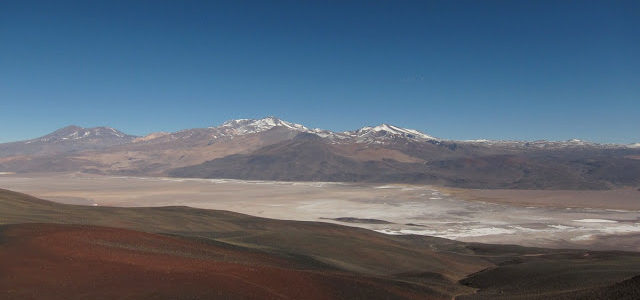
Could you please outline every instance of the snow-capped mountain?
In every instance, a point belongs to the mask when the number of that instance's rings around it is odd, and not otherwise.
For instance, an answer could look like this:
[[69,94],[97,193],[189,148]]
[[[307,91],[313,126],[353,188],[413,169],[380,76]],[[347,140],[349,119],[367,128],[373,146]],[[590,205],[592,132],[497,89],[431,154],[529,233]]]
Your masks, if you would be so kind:
[[264,133],[271,130],[280,129],[287,138],[292,137],[301,132],[313,132],[302,125],[284,121],[274,117],[267,117],[262,119],[239,119],[226,121],[222,125],[205,128],[187,129],[171,133],[157,132],[135,140],[136,143],[159,143],[174,142],[178,141],[197,144],[200,143],[211,143],[238,138],[239,137]]
[[416,130],[403,128],[387,124],[383,124],[373,127],[364,127],[354,131],[336,132],[317,128],[313,129],[309,129],[303,125],[289,122],[273,117],[267,117],[262,119],[245,119],[231,120],[224,123],[220,126],[210,128],[222,131],[222,136],[255,134],[276,128],[281,128],[302,133],[311,133],[330,140],[335,143],[356,142],[362,143],[383,142],[391,138],[404,138],[414,140],[435,140],[435,138]]
[[441,140],[418,131],[386,124],[343,132],[326,131],[324,136],[318,137],[318,129],[311,130],[304,126],[270,118],[258,120],[240,120],[227,122],[222,126],[229,134],[265,134],[273,131],[297,133],[294,137],[271,143],[250,151],[245,151],[209,160],[199,164],[175,168],[168,171],[168,176],[206,178],[227,178],[261,180],[344,181],[415,182],[472,188],[577,189],[602,189],[611,187],[634,186],[640,184],[640,150],[630,149],[623,145],[596,144],[579,140],[557,141],[490,141],[486,140],[466,141]]
[[110,127],[83,128],[78,126],[68,126],[45,136],[30,140],[19,142],[0,144],[0,155],[17,154],[25,150],[10,150],[21,148],[25,144],[43,145],[48,144],[93,145],[93,147],[119,145],[130,143],[141,145],[161,143],[167,145],[178,142],[182,148],[197,145],[205,145],[235,139],[240,137],[261,136],[264,143],[281,141],[292,138],[301,133],[312,133],[322,138],[327,142],[333,144],[386,144],[398,141],[409,141],[416,142],[472,144],[483,147],[501,147],[507,149],[546,149],[584,147],[609,148],[640,148],[640,143],[628,145],[598,144],[575,139],[566,141],[520,141],[476,140],[456,141],[439,139],[414,129],[404,128],[388,124],[383,124],[376,126],[367,126],[353,131],[336,132],[317,128],[312,129],[300,124],[286,121],[272,116],[259,119],[239,119],[227,121],[218,126],[203,128],[187,129],[171,133],[161,132],[152,133],[143,137],[131,136]]
[[[533,149],[542,150],[582,148],[586,147],[591,148],[624,148],[625,145],[615,144],[603,144],[586,141],[578,139],[574,139],[563,141],[550,141],[546,140],[528,141],[506,140],[492,140],[480,139],[478,140],[474,140],[454,141],[461,143],[472,144],[489,147],[501,147],[507,149],[512,149],[516,150],[521,149]],[[626,145],[628,147],[633,147],[630,145]]]
[[86,140],[103,140],[107,139],[112,140],[119,140],[122,142],[129,142],[135,137],[126,134],[113,128],[107,127],[81,128],[83,127],[72,125],[55,131],[42,137],[26,141],[23,143],[29,144],[37,142],[51,143],[52,142],[64,142]]
[[354,131],[346,132],[345,134],[353,138],[356,142],[365,143],[382,143],[390,139],[402,138],[419,141],[437,140],[436,138],[413,129],[408,129],[386,124],[382,124],[374,127],[364,127]]
[[[161,132],[152,134],[135,140],[136,143],[162,143],[180,140],[192,143],[200,142],[213,143],[239,137],[269,133],[278,136],[273,140],[281,140],[290,138],[300,133],[309,133],[317,135],[333,144],[347,144],[351,143],[370,144],[386,144],[398,141],[405,141],[438,143],[447,142],[452,143],[473,144],[485,147],[502,147],[516,150],[525,148],[530,149],[548,149],[585,147],[608,148],[617,148],[625,146],[610,144],[601,144],[575,139],[564,141],[525,141],[481,140],[470,140],[460,141],[440,139],[414,129],[404,128],[388,124],[383,124],[376,126],[366,126],[356,130],[339,132],[316,128],[312,129],[301,124],[285,121],[275,117],[271,116],[260,119],[243,119],[229,120],[218,126],[203,128],[189,129],[167,134]],[[625,147],[640,147],[640,146],[628,145]]]
[[328,130],[315,128],[311,129],[303,125],[282,120],[275,117],[271,116],[260,119],[239,119],[226,121],[222,125],[213,127],[183,130],[168,135],[164,133],[154,133],[142,138],[137,139],[136,142],[165,142],[169,140],[180,140],[193,139],[206,140],[210,142],[227,139],[232,139],[238,137],[259,134],[271,131],[278,130],[289,137],[292,137],[299,133],[309,133],[317,135],[325,139],[331,143],[384,143],[399,138],[418,141],[435,140],[435,138],[416,130],[403,128],[387,124],[383,124],[373,127],[364,127],[360,129],[352,131],[336,132]]
[[317,128],[313,129],[308,128],[303,125],[282,120],[272,116],[260,119],[241,119],[226,121],[221,126],[212,128],[217,129],[221,129],[225,131],[225,134],[236,135],[243,135],[259,133],[276,128],[280,128],[303,133],[312,133],[324,138],[331,138],[340,139],[344,138],[343,134]]
[[272,129],[276,127],[281,127],[302,132],[310,132],[310,130],[301,124],[297,124],[278,119],[278,118],[270,116],[262,119],[240,119],[227,121],[218,127],[211,127],[214,129],[224,130],[227,134],[242,135],[257,133]]
[[109,127],[84,128],[76,126],[65,127],[42,137],[19,142],[0,144],[0,171],[13,172],[59,172],[76,171],[107,174],[135,174],[157,176],[201,177],[276,180],[367,181],[442,183],[457,186],[479,188],[606,188],[614,186],[635,186],[640,184],[640,144],[622,145],[598,144],[579,140],[557,141],[500,141],[482,140],[462,141],[439,139],[419,131],[386,124],[363,127],[357,130],[340,132],[312,128],[273,117],[231,120],[214,127],[189,129],[170,133],[158,132],[142,137],[131,136]]
[[129,143],[135,139],[136,137],[109,127],[103,127],[85,128],[72,125],[60,129],[41,137],[24,141],[0,144],[0,156],[21,155],[31,155],[35,154],[42,155],[46,155],[84,150],[101,149],[107,147]]
[[275,128],[288,130],[301,133],[312,133],[324,138],[329,138],[333,140],[340,140],[346,138],[343,133],[338,133],[327,130],[315,128],[316,129],[310,129],[303,125],[282,120],[272,116],[260,119],[242,119],[226,121],[221,126],[212,128],[224,131],[224,135],[243,135],[254,134],[274,129]]

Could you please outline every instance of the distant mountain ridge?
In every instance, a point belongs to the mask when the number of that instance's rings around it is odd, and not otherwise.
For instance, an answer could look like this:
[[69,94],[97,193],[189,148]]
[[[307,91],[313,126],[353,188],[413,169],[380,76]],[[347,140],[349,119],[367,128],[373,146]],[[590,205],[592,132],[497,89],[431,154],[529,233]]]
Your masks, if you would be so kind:
[[176,132],[156,132],[140,137],[127,134],[110,127],[101,127],[85,128],[73,125],[68,126],[41,137],[23,141],[4,143],[0,146],[19,143],[29,144],[40,142],[56,142],[86,140],[96,141],[101,140],[110,140],[114,142],[104,144],[106,145],[143,142],[148,142],[168,136],[172,139],[179,139],[193,136],[198,131],[202,137],[214,139],[261,133],[275,128],[279,128],[297,132],[311,133],[329,139],[333,142],[341,142],[380,143],[393,138],[403,138],[421,141],[443,141],[491,145],[497,144],[541,147],[548,146],[584,146],[582,145],[639,148],[640,143],[628,144],[603,144],[573,139],[565,141],[549,141],[545,140],[531,141],[489,140],[482,139],[474,140],[448,140],[434,137],[417,130],[399,127],[394,125],[384,123],[377,126],[366,126],[355,130],[339,132],[316,128],[311,129],[303,125],[282,120],[276,117],[271,116],[260,119],[236,119],[227,121],[218,126],[180,130]]
[[0,157],[12,155],[48,155],[68,152],[103,148],[132,142],[136,137],[122,132],[110,127],[102,127],[86,128],[72,125],[57,130],[51,133],[41,137],[29,140],[0,144]]
[[123,138],[126,140],[128,140],[129,135],[123,133],[113,128],[107,127],[81,128],[83,127],[72,125],[55,131],[38,139],[27,141],[29,143],[36,141],[49,142],[54,141],[52,142],[68,140],[73,140],[90,139],[100,137]]
[[[175,139],[185,138],[199,132],[202,138],[216,139],[231,138],[239,136],[261,133],[274,129],[281,129],[296,133],[290,136],[291,137],[298,133],[311,133],[336,143],[360,142],[365,143],[383,142],[383,141],[393,137],[401,137],[418,140],[437,140],[437,139],[416,130],[403,128],[387,124],[383,124],[373,127],[368,126],[352,131],[336,132],[328,130],[315,128],[311,129],[303,125],[285,121],[271,116],[260,119],[239,119],[226,121],[220,126],[196,129],[188,129],[169,134]],[[159,137],[163,137],[168,134],[153,133],[143,138],[145,142]]]
[[640,149],[637,145],[599,144],[577,140],[561,141],[493,141],[485,140],[459,141],[437,138],[419,131],[386,124],[341,132],[310,128],[273,117],[231,120],[215,127],[187,129],[175,132],[156,132],[143,137],[132,136],[108,127],[83,128],[76,126],[69,126],[39,138],[18,142],[0,144],[0,172],[27,172],[78,171],[104,174],[276,180],[427,183],[461,187],[485,188],[568,189],[603,189],[627,186],[640,186]]

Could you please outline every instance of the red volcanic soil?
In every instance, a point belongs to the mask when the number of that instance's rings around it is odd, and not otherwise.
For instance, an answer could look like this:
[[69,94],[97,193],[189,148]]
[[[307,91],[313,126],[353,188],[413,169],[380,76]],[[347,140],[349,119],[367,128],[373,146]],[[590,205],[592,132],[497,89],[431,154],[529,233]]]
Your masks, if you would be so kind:
[[440,299],[427,289],[416,285],[334,271],[302,270],[295,263],[279,257],[255,251],[175,237],[111,228],[71,225],[33,224],[0,226],[0,299],[232,299]]

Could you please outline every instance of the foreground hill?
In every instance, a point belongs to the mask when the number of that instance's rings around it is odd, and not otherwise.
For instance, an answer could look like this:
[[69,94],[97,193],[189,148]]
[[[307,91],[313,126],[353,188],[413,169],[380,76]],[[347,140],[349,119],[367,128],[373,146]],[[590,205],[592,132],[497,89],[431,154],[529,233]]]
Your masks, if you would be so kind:
[[[34,224],[0,226],[0,269],[11,276],[0,279],[0,292],[3,299],[249,299],[429,299],[434,291],[418,284],[403,284],[390,280],[319,268],[312,269],[289,259],[218,243],[208,243],[186,239],[113,228],[71,225]],[[432,299],[442,298],[436,294]]]
[[[449,299],[453,297],[523,299],[573,299],[579,295],[597,295],[608,292],[607,287],[629,284],[628,280],[640,273],[640,255],[635,253],[526,248],[515,246],[470,244],[422,236],[392,236],[361,229],[323,223],[272,220],[228,212],[177,207],[143,208],[94,207],[63,205],[0,189],[0,225],[0,250],[0,269],[7,272],[0,272],[0,298],[69,299],[69,294],[81,298],[138,298],[310,299]],[[634,291],[630,289],[622,291],[626,296]]]

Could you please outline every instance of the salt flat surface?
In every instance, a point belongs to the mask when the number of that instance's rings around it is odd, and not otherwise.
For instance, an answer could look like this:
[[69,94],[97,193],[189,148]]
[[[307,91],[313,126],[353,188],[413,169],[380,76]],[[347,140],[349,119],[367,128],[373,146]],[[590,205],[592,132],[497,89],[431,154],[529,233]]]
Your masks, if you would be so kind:
[[[616,223],[618,222],[613,220],[597,219],[582,219],[578,220],[574,220],[575,222],[592,223]],[[615,211],[620,211],[618,210],[617,210]],[[609,211],[608,209],[607,211]]]
[[[420,185],[388,184],[349,184],[345,183],[252,181],[217,179],[196,179],[118,176],[101,176],[77,173],[48,175],[44,174],[27,176],[12,174],[0,175],[0,187],[30,194],[41,198],[64,203],[99,206],[159,206],[182,205],[200,208],[228,210],[267,218],[330,222],[366,228],[387,234],[414,234],[434,236],[464,241],[519,244],[529,246],[552,247],[599,247],[628,250],[640,250],[636,234],[640,232],[640,212],[632,210],[594,208],[522,206],[463,200],[446,193],[437,187]],[[619,245],[595,245],[599,238],[612,235],[629,236],[630,242]],[[382,224],[350,223],[328,220],[334,218],[351,218],[384,220],[393,224]]]

